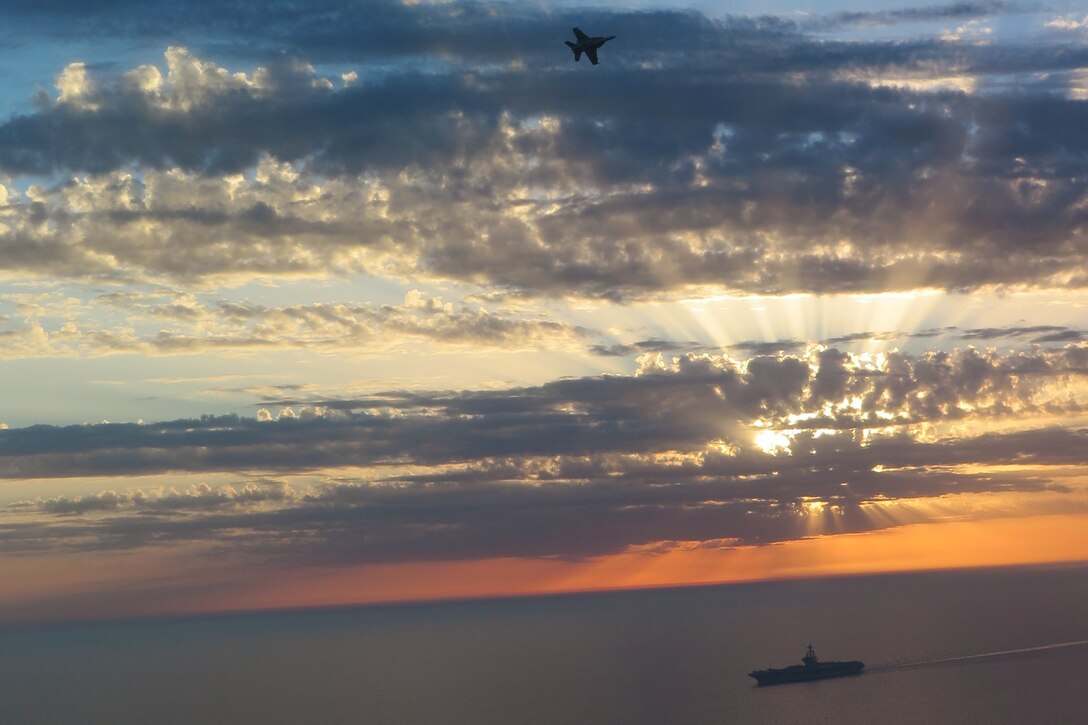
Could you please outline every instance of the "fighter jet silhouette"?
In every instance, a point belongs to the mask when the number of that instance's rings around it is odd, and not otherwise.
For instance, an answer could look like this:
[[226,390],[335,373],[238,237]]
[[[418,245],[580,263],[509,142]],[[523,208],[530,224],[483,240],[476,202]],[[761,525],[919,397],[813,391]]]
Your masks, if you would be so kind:
[[570,48],[574,55],[575,61],[579,61],[582,53],[585,53],[593,65],[598,64],[597,49],[609,40],[613,39],[617,36],[589,37],[577,27],[574,27],[573,32],[577,40],[577,44],[566,40],[565,44]]

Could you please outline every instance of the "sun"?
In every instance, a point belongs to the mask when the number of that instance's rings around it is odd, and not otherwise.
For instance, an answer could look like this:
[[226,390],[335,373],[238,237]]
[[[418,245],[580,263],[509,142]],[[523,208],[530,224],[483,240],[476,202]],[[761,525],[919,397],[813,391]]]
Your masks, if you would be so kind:
[[770,429],[763,429],[755,434],[754,441],[756,447],[766,454],[773,456],[784,455],[791,455],[791,450],[790,446],[791,440],[788,434],[781,431]]

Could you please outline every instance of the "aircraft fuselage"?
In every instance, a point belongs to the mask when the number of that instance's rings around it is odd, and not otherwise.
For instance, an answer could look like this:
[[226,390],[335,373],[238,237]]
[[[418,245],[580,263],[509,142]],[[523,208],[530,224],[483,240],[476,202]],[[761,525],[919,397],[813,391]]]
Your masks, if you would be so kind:
[[617,36],[599,36],[590,38],[587,42],[576,44],[575,47],[580,51],[585,52],[592,49],[594,50],[600,47],[607,41],[615,38]]
[[604,43],[615,38],[617,36],[588,36],[578,28],[574,28],[573,31],[576,37],[576,42],[566,41],[566,45],[571,49],[576,61],[580,60],[582,54],[585,53],[589,58],[592,64],[598,64],[597,51]]

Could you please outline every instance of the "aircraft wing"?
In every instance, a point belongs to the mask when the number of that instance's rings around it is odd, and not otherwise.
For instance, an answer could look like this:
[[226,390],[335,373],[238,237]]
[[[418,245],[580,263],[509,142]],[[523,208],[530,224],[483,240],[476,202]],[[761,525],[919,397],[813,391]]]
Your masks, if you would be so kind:
[[587,56],[593,65],[598,65],[597,49],[589,49],[585,51]]
[[572,30],[579,44],[583,43],[589,40],[589,37],[577,27],[574,27]]

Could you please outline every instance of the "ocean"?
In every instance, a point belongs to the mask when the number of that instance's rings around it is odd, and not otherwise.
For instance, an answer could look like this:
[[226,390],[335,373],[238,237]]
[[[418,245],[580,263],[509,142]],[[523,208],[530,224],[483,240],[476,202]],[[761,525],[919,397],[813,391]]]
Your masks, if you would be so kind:
[[[0,724],[383,723],[500,724],[543,723],[916,723],[1088,723],[1088,565],[922,573],[504,599],[207,616],[121,622],[10,627],[0,630]],[[752,669],[798,663],[810,641],[823,659],[862,659],[869,667],[862,676],[757,689],[746,673]]]

